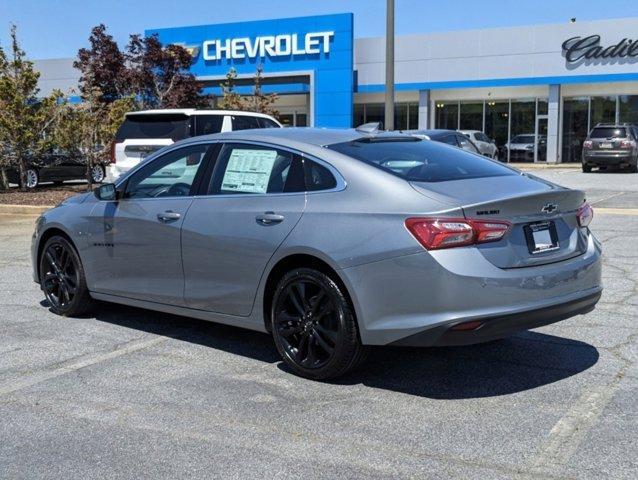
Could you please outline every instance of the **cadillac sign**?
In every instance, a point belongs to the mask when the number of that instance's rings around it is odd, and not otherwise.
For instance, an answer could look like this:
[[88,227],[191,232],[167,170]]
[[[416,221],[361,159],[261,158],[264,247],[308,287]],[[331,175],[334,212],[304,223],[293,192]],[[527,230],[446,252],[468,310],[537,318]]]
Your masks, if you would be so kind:
[[624,38],[616,44],[605,46],[600,45],[601,35],[591,35],[584,37],[573,37],[563,42],[562,47],[567,63],[576,63],[581,61],[617,58],[634,58],[638,57],[638,39],[630,39]]
[[207,40],[202,43],[202,55],[205,61],[213,61],[225,58],[231,60],[249,58],[256,58],[311,54],[330,53],[330,40],[334,35],[334,31],[324,31],[320,32],[308,33],[304,35],[292,34],[282,34],[274,36],[258,36],[254,38],[244,37],[240,38]]

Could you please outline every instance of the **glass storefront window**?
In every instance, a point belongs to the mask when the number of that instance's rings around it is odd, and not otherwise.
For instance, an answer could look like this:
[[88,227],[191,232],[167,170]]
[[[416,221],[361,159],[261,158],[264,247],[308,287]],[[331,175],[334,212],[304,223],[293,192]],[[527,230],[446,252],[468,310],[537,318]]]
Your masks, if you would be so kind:
[[383,125],[385,118],[385,109],[384,104],[366,104],[365,109],[365,123],[379,122]]
[[407,128],[408,114],[407,109],[408,111],[407,103],[396,103],[394,109],[394,130],[406,130]]
[[457,130],[458,126],[458,102],[436,102],[436,120],[435,124],[437,129],[446,129]]
[[548,99],[546,98],[539,98],[537,101],[537,114],[540,115],[547,115],[548,113]]
[[489,138],[494,140],[498,148],[500,160],[506,161],[507,157],[503,155],[504,151],[504,147],[508,140],[508,129],[509,101],[487,101],[485,104],[485,133]]
[[355,128],[365,123],[364,109],[364,105],[362,104],[354,104],[353,119],[353,127]]
[[461,102],[460,107],[460,130],[483,130],[483,102]]
[[609,97],[591,97],[590,102],[590,129],[597,125],[599,123],[614,123],[616,116],[616,98],[614,95]]
[[419,108],[418,102],[412,102],[408,104],[408,129],[417,129],[419,128],[418,124]]
[[534,145],[536,144],[535,131],[536,127],[535,123],[536,119],[536,103],[535,99],[524,99],[520,100],[512,100],[511,105],[511,119],[510,134],[511,138],[508,146],[509,162],[534,162]]
[[619,116],[620,122],[625,123],[629,123],[638,124],[638,95],[623,95],[619,97]]
[[586,97],[577,97],[573,98],[566,98],[563,103],[562,158],[562,162],[581,162],[582,145],[588,134],[588,125],[589,99]]

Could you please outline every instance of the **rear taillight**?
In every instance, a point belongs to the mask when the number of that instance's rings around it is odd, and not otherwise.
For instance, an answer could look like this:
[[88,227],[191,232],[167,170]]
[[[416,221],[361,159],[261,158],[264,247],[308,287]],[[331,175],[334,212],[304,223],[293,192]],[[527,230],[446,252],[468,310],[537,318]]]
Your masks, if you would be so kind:
[[428,250],[450,248],[497,241],[503,238],[511,226],[509,222],[502,221],[474,220],[462,218],[410,218],[405,221],[406,227],[419,242]]
[[593,213],[594,215],[593,208],[586,202],[582,205],[581,205],[577,211],[577,217],[578,223],[580,227],[587,227],[591,222],[593,218]]
[[634,141],[630,140],[622,140],[620,144],[620,148],[627,149],[631,149],[635,147],[636,145],[636,143]]
[[583,143],[583,148],[586,149],[591,149],[593,146],[593,142],[590,140],[585,140]]
[[116,157],[115,153],[116,147],[116,142],[114,141],[112,141],[110,147],[110,162],[114,164],[116,163]]

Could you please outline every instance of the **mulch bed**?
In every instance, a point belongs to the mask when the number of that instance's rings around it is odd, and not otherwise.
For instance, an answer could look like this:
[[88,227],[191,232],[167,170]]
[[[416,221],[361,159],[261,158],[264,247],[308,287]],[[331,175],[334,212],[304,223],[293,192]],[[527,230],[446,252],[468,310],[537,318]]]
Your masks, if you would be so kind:
[[65,199],[76,194],[87,192],[87,184],[64,184],[59,186],[52,186],[44,185],[28,191],[21,191],[17,188],[13,187],[6,191],[0,190],[0,204],[25,205],[43,206],[56,205]]

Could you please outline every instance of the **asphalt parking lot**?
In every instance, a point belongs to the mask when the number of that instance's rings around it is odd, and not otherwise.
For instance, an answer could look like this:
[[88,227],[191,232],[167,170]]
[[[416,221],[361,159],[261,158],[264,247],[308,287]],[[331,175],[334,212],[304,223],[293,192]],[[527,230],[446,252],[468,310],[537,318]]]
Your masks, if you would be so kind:
[[283,368],[269,336],[171,315],[103,304],[93,317],[66,320],[49,313],[37,286],[31,280],[28,248],[35,216],[0,215],[0,478],[364,478],[637,478],[638,460],[638,175],[615,173],[582,174],[579,170],[557,169],[533,172],[567,186],[584,188],[597,211],[591,228],[604,245],[604,295],[595,312],[497,342],[469,347],[434,349],[375,348],[364,369],[339,382],[327,384],[297,378]]

